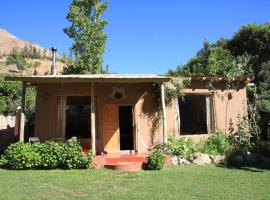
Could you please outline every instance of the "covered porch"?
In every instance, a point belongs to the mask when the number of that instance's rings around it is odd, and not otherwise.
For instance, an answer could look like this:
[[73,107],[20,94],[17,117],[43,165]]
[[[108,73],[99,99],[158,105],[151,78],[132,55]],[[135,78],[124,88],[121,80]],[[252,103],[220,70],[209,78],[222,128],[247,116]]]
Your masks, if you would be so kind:
[[[167,120],[165,103],[164,82],[170,81],[168,77],[155,75],[125,75],[113,74],[111,75],[57,75],[35,76],[14,76],[6,77],[6,80],[17,81],[22,81],[22,91],[24,91],[27,86],[36,87],[37,92],[35,122],[35,136],[39,138],[43,141],[49,140],[64,141],[72,137],[77,137],[85,150],[90,149],[96,154],[120,153],[119,152],[129,153],[146,152],[151,144],[152,139],[149,135],[151,127],[151,114],[158,111],[153,98],[149,92],[154,82],[160,84],[162,101],[162,125],[156,136],[155,140],[166,141],[167,133]],[[24,112],[25,96],[25,92],[23,92],[22,103],[22,115]],[[24,130],[20,128],[20,137],[22,141],[25,140],[24,135]]]

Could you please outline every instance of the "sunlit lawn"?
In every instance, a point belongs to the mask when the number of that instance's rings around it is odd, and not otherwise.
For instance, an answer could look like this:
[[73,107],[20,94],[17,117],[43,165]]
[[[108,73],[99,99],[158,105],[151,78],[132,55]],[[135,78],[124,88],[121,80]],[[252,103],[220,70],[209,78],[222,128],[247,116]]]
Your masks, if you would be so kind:
[[264,199],[270,199],[270,170],[248,170],[230,169],[213,166],[198,166],[176,167],[164,169],[160,171],[123,172],[108,170],[52,170],[22,171],[0,170],[0,199],[140,199],[160,199],[164,200],[173,199]]

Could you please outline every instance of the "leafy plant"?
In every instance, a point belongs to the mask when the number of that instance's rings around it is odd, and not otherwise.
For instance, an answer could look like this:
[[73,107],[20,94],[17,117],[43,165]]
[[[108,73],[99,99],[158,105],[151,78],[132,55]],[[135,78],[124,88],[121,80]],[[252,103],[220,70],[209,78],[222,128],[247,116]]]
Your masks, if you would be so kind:
[[156,146],[156,151],[169,155],[177,156],[183,158],[185,158],[189,160],[192,160],[195,152],[195,146],[192,140],[191,139],[183,138],[174,138],[173,136],[169,136],[168,138],[168,142],[167,143],[163,143]]
[[71,139],[69,140],[68,140],[64,147],[63,155],[62,156],[64,157],[63,168],[66,169],[74,169],[83,168],[87,168],[89,164],[89,159],[91,159],[91,154],[87,155],[86,155],[82,153],[82,149],[80,144],[77,140]]
[[4,167],[11,169],[35,169],[39,168],[46,169],[53,169],[57,168],[64,169],[74,169],[89,168],[92,161],[94,157],[91,151],[86,154],[82,151],[80,143],[76,139],[72,139],[65,143],[50,142],[40,143],[36,143],[32,145],[25,143],[18,142],[11,145],[7,148],[0,160],[0,164]]
[[162,153],[158,151],[155,151],[149,156],[147,165],[147,169],[152,170],[161,170],[164,166],[165,161],[165,157]]
[[32,145],[32,148],[39,152],[41,159],[40,167],[43,168],[48,169],[52,169],[61,167],[65,159],[63,155],[64,153],[64,144],[62,143],[58,143],[50,141],[51,142],[40,143],[36,143]]
[[41,162],[41,157],[38,151],[36,151],[30,144],[26,143],[16,142],[18,143],[11,144],[5,151],[2,159],[5,160],[6,167],[10,168],[11,169],[35,169],[39,167]]
[[223,131],[221,130],[217,130],[215,133],[210,136],[207,140],[203,142],[202,149],[203,153],[205,153],[213,155],[223,155],[225,154],[227,150],[229,145],[227,141],[226,137]]
[[251,137],[252,137],[251,133],[251,129],[249,121],[247,117],[243,117],[242,120],[239,115],[238,118],[237,130],[234,133],[232,128],[232,130],[230,130],[230,134],[228,135],[228,139],[229,143],[233,146],[247,151],[248,150],[252,147],[253,143],[252,145]]

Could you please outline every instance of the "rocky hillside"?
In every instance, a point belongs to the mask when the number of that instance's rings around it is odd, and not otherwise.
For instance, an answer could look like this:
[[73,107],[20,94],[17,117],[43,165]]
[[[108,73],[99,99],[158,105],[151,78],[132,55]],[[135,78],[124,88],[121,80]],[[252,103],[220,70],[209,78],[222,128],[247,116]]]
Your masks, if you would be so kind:
[[[50,50],[44,48],[37,44],[34,44],[28,41],[24,41],[24,40],[18,38],[12,34],[5,30],[0,28],[0,73],[15,72],[25,74],[31,74],[35,73],[40,74],[45,74],[50,72],[51,62],[50,60],[51,54]],[[7,65],[6,60],[8,56],[12,51],[14,49],[22,49],[27,46],[31,46],[34,47],[37,51],[42,52],[42,54],[45,58],[40,59],[36,59],[26,58],[26,60],[28,64],[28,66],[23,69],[18,69],[17,66],[13,64]],[[62,71],[65,64],[61,62],[57,61],[57,66],[58,72]]]

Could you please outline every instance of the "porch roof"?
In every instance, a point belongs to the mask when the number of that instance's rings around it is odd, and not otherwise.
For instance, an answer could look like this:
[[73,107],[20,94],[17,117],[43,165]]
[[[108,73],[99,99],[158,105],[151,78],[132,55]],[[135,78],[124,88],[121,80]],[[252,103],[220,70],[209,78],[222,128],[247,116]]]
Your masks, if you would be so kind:
[[153,82],[165,82],[170,80],[170,78],[166,76],[151,74],[91,74],[89,75],[21,75],[17,76],[13,75],[5,77],[5,80],[10,81],[19,81],[26,82],[34,84],[41,83],[68,83],[89,82],[121,82],[132,83]]

